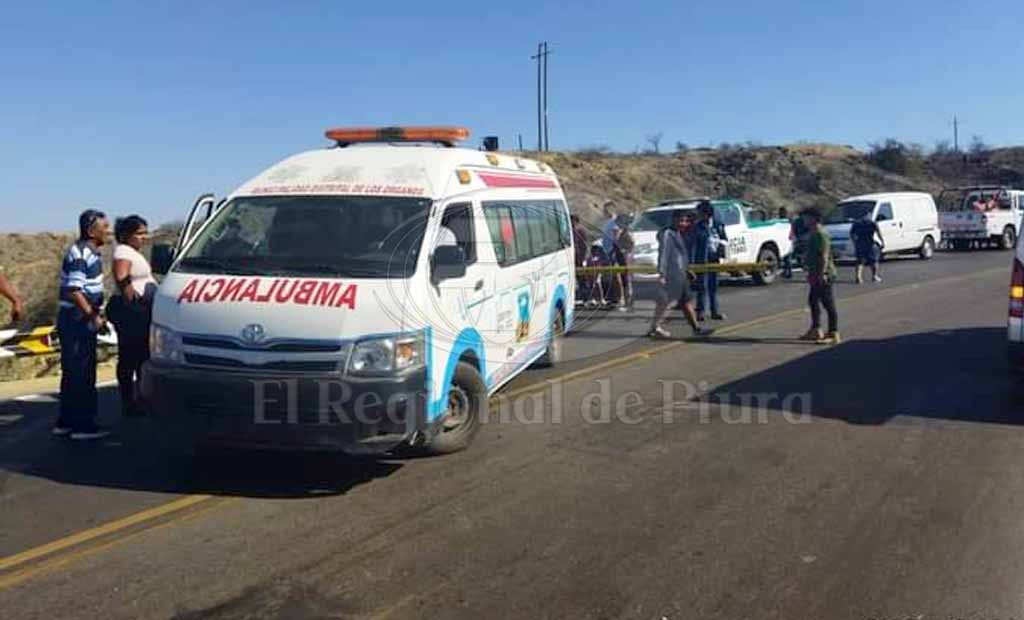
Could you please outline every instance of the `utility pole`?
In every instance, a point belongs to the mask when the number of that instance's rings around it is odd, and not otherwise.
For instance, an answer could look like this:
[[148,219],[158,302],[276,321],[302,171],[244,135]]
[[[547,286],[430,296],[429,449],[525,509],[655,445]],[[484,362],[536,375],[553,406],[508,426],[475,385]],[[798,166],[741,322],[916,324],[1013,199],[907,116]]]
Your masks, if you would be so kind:
[[954,152],[959,152],[958,141],[958,118],[954,113],[953,120],[954,144]]
[[550,53],[546,42],[540,42],[538,46],[537,54],[530,58],[537,61],[537,151],[546,151],[548,147],[547,99],[547,57]]
[[539,43],[537,54],[531,58],[537,60],[537,152],[543,151],[542,104],[542,66],[541,61],[543,48],[543,44]]
[[544,147],[544,151],[549,151],[548,110],[547,100],[548,98],[548,56],[549,54],[547,41],[543,43],[543,55],[543,111]]

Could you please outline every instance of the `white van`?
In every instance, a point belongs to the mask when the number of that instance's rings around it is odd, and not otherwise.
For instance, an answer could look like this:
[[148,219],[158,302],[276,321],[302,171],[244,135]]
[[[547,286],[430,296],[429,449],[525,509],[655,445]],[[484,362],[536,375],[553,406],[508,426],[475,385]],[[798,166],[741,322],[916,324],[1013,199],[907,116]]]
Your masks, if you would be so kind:
[[933,198],[930,194],[921,192],[900,192],[871,194],[847,198],[840,202],[835,209],[826,216],[825,225],[833,241],[833,251],[838,260],[855,260],[855,248],[850,239],[850,230],[852,223],[868,215],[878,224],[884,243],[884,254],[917,254],[923,259],[930,259],[941,241],[937,209]]
[[337,146],[291,156],[248,181],[218,206],[211,197],[197,203],[170,262],[168,248],[154,252],[154,270],[167,272],[154,302],[150,360],[143,369],[143,394],[155,415],[189,440],[276,448],[319,447],[358,453],[386,451],[408,442],[440,454],[468,446],[486,413],[488,396],[533,363],[556,364],[562,337],[572,324],[575,280],[569,212],[556,174],[545,164],[505,155],[453,147],[469,133],[461,128],[390,128],[327,131]]
[[1024,373],[1024,237],[1018,237],[1015,257],[1013,262],[1009,298],[1008,338],[1009,344],[1009,360],[1011,369],[1020,373]]

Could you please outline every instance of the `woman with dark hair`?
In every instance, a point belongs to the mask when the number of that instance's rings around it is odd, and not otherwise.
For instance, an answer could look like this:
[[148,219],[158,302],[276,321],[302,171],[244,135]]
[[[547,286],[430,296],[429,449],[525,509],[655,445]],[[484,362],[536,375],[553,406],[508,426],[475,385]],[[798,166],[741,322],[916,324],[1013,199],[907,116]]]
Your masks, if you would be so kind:
[[112,297],[108,307],[108,314],[117,331],[118,341],[118,355],[117,372],[123,415],[130,416],[142,415],[143,411],[136,397],[135,384],[142,365],[149,358],[148,335],[150,325],[152,298],[156,288],[156,282],[152,275],[150,264],[140,251],[149,236],[147,222],[139,215],[132,215],[115,221],[115,236],[117,243],[113,256],[113,273],[119,294]]

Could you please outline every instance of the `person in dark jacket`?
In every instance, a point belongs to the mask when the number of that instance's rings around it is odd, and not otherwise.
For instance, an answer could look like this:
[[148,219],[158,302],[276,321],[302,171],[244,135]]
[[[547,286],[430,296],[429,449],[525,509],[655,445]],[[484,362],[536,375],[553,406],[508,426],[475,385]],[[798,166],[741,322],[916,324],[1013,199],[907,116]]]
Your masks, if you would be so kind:
[[[703,200],[699,203],[697,208],[700,219],[693,231],[693,263],[707,265],[719,263],[724,256],[727,240],[724,226],[714,219],[714,210],[710,201]],[[696,280],[697,295],[696,314],[698,321],[705,321],[705,309],[709,310],[712,320],[723,320],[727,317],[720,312],[718,300],[718,273],[711,272],[697,275]]]
[[103,268],[100,247],[105,244],[109,231],[109,223],[102,212],[90,209],[83,212],[79,218],[79,238],[68,250],[63,260],[61,270],[57,330],[60,341],[61,370],[60,395],[60,415],[52,431],[55,436],[69,436],[74,440],[89,440],[103,438],[110,433],[97,423],[98,397],[96,386],[97,334],[106,328],[106,320],[101,311],[103,304]]
[[791,221],[790,233],[789,237],[793,245],[792,252],[784,257],[783,262],[783,277],[787,279],[791,279],[793,274],[794,263],[802,265],[803,263],[807,237],[809,232],[803,220],[802,216],[798,215]]
[[664,230],[659,236],[658,271],[658,290],[655,311],[648,334],[653,338],[668,338],[672,335],[662,326],[664,316],[671,300],[681,298],[683,302],[683,313],[695,336],[710,336],[715,330],[701,328],[697,320],[693,305],[689,298],[687,283],[687,274],[690,252],[682,233],[683,217],[681,212],[674,212],[672,218],[673,226]]

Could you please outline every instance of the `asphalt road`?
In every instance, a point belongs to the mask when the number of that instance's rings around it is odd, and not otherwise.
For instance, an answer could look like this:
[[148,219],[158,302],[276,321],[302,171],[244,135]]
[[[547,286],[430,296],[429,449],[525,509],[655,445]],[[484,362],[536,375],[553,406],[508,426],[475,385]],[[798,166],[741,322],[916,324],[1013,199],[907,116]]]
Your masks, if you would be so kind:
[[[553,371],[528,371],[504,390],[503,403],[467,452],[434,459],[351,460],[335,456],[226,453],[188,464],[167,457],[145,419],[119,423],[113,441],[77,446],[48,437],[56,406],[50,396],[0,402],[0,609],[4,618],[763,618],[1024,618],[1024,466],[1024,396],[1010,378],[1004,355],[1009,253],[983,252],[886,263],[884,285],[838,285],[844,345],[825,348],[793,340],[808,327],[799,281],[764,288],[738,283],[723,290],[724,331],[708,342],[687,341],[681,320],[670,323],[680,340],[656,344],[643,339],[651,307],[642,301],[635,314],[599,313],[580,317],[579,330],[566,342],[570,361]],[[108,387],[102,397],[111,413],[117,398]]]

